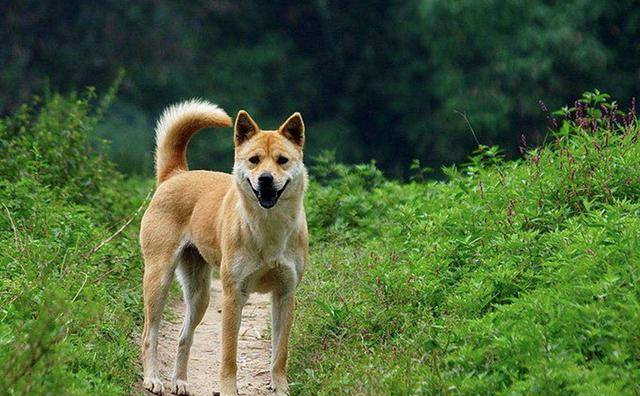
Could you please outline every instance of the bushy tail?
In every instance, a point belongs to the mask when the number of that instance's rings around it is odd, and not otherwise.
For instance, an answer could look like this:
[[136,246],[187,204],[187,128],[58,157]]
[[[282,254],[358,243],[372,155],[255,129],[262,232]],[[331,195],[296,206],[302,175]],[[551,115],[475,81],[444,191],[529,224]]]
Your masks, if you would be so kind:
[[156,176],[158,185],[180,171],[188,170],[186,151],[188,143],[192,135],[202,128],[211,127],[232,127],[232,121],[225,111],[214,104],[201,100],[191,100],[167,107],[157,124],[155,133],[156,139],[156,150],[155,154]]

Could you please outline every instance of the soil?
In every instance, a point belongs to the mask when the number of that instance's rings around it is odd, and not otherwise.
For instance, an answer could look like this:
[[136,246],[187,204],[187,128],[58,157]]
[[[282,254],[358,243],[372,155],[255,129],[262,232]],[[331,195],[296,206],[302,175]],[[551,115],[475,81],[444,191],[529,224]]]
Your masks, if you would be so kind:
[[[253,294],[244,308],[239,336],[238,355],[238,395],[259,396],[273,394],[268,390],[270,374],[270,353],[271,349],[270,330],[269,296],[262,294]],[[221,285],[219,279],[212,279],[211,302],[202,323],[196,329],[188,367],[189,393],[194,396],[211,396],[218,390],[218,370],[220,358],[220,348],[221,314],[220,305]],[[158,349],[162,379],[165,387],[165,394],[171,394],[171,379],[184,310],[184,304],[180,299],[167,308],[172,310],[173,314],[166,315],[161,325]],[[147,391],[143,391],[145,395],[153,395]],[[137,389],[142,390],[141,383]]]

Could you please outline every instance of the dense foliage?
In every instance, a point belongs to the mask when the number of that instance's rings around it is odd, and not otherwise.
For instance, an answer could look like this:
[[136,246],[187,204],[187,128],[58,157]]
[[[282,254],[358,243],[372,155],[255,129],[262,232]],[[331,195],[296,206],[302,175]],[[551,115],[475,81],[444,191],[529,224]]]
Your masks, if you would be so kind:
[[[130,2],[115,0],[101,2],[51,1],[8,1],[0,5],[0,114],[9,111],[46,85],[65,90],[92,85],[102,88],[110,85],[122,67],[126,72],[122,94],[100,131],[113,142],[113,157],[128,173],[151,173],[152,123],[166,104],[195,96],[211,99],[232,113],[246,107],[263,126],[273,127],[294,111],[302,111],[309,126],[309,154],[315,154],[326,148],[336,148],[339,161],[360,162],[375,158],[379,167],[391,176],[406,175],[409,163],[416,157],[432,167],[465,159],[475,143],[462,112],[468,117],[481,143],[514,151],[522,132],[539,144],[546,124],[537,107],[539,99],[554,107],[566,103],[572,94],[597,87],[627,98],[640,91],[640,4],[633,0],[611,2],[507,0],[318,1],[314,2],[229,0],[179,2],[164,0]],[[190,159],[196,167],[228,169],[231,134],[200,135],[193,144]]]
[[640,187],[640,125],[634,113],[622,115],[603,93],[586,94],[578,105],[548,116],[557,125],[550,143],[540,148],[523,147],[523,159],[505,163],[496,148],[481,147],[466,166],[446,168],[449,182],[413,182],[408,184],[386,181],[372,165],[351,167],[337,164],[325,157],[311,173],[316,177],[308,193],[308,208],[313,244],[313,263],[302,283],[292,353],[295,395],[637,395],[640,391]]
[[[522,159],[506,162],[496,147],[480,146],[465,166],[445,168],[448,182],[425,181],[422,166],[414,163],[414,180],[406,184],[387,180],[374,164],[344,166],[328,153],[313,161],[307,207],[312,243],[312,263],[302,284],[291,350],[292,393],[299,395],[530,395],[634,395],[640,393],[640,178],[640,125],[634,112],[622,113],[605,93],[586,93],[578,103],[546,116],[554,128],[546,145],[536,148],[521,141]],[[137,242],[136,215],[151,184],[147,181],[124,179],[95,145],[95,127],[111,96],[99,101],[90,90],[84,95],[50,96],[0,121],[0,387],[13,395],[129,395],[139,372],[135,335],[141,320],[140,280],[142,267]],[[118,234],[119,227],[134,218],[133,224]]]
[[91,144],[102,106],[94,107],[95,97],[90,90],[86,95],[65,97],[53,95],[33,106],[22,106],[15,115],[0,122],[0,387],[7,395],[79,395],[96,394],[111,395],[128,394],[138,371],[136,363],[138,349],[132,332],[138,329],[141,312],[140,282],[142,269],[135,229],[127,229],[107,243],[100,245],[134,214],[143,201],[148,183],[125,180]]

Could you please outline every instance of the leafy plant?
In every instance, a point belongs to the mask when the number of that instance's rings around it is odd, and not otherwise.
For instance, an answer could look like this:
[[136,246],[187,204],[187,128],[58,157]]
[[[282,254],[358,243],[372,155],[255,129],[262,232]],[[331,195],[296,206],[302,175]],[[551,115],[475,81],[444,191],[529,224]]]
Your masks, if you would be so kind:
[[0,309],[0,387],[11,395],[82,395],[98,393],[112,395],[129,394],[136,372],[137,348],[133,332],[140,317],[140,291],[141,267],[135,230],[129,230],[105,245],[99,242],[114,233],[117,225],[133,215],[142,202],[149,183],[140,181],[125,181],[93,143],[95,128],[108,97],[100,101],[90,89],[85,94],[65,96],[48,94],[33,105],[22,106],[16,114],[0,121]]
[[[640,125],[633,109],[621,113],[620,106],[605,94],[597,91],[585,94],[573,107],[551,115],[549,143],[539,147],[528,147],[523,139],[523,159],[504,162],[498,148],[480,147],[465,166],[447,168],[448,182],[377,182],[371,190],[363,188],[357,169],[338,165],[332,179],[312,183],[308,196],[312,242],[312,263],[303,282],[292,350],[295,394],[332,395],[479,395],[632,395],[640,393],[640,341],[637,330],[640,319],[640,295],[637,287],[640,270],[640,147],[638,140]],[[345,213],[342,206],[356,196],[357,209]],[[326,157],[322,166],[333,169]]]

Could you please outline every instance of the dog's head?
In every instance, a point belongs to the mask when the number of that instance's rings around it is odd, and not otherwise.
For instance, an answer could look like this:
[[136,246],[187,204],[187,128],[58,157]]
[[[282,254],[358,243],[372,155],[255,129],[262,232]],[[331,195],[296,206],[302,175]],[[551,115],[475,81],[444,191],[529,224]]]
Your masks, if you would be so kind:
[[240,191],[251,199],[256,199],[262,208],[269,209],[275,206],[280,198],[288,194],[292,188],[298,189],[300,183],[304,183],[303,147],[305,136],[305,129],[303,119],[299,113],[294,113],[276,130],[261,130],[255,122],[246,111],[242,110],[237,115],[234,127],[235,159],[234,166],[234,175],[240,187]]

